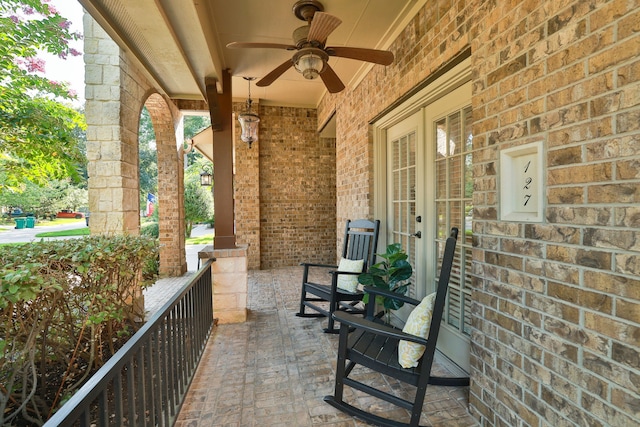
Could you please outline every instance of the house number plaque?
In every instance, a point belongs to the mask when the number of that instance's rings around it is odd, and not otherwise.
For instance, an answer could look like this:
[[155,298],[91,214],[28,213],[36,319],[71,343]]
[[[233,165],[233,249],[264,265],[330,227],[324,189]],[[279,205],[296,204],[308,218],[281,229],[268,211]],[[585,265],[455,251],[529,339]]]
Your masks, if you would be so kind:
[[543,186],[542,179],[542,140],[525,145],[502,150],[500,154],[500,204],[501,218],[505,220],[535,222],[542,222],[542,208],[543,204],[542,193]]

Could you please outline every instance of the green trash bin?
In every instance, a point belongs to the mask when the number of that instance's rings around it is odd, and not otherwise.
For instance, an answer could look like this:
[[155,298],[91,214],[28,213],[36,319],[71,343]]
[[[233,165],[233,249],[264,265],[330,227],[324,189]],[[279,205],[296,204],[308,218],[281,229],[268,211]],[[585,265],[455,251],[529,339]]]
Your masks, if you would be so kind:
[[15,218],[16,225],[15,228],[18,229],[24,229],[26,224],[26,218]]
[[31,217],[33,216],[29,217],[26,217],[26,228],[34,228],[35,226],[35,217]]

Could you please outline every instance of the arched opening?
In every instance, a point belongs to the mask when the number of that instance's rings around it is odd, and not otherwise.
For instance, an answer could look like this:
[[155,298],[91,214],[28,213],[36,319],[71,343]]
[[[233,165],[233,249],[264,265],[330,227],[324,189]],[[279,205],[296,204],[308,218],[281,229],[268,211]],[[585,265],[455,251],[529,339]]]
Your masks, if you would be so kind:
[[177,144],[177,135],[182,135],[182,122],[177,111],[173,114],[169,105],[160,94],[154,93],[149,96],[144,103],[144,107],[148,110],[155,135],[155,141],[157,157],[157,194],[155,198],[157,203],[158,225],[158,236],[160,244],[160,276],[180,276],[188,270],[185,255],[184,188],[182,140]]
[[158,191],[157,185],[158,171],[157,153],[156,136],[148,109],[143,106],[140,116],[138,131],[138,164],[140,214],[141,220],[140,233],[144,235],[149,235],[156,238],[159,238],[159,226],[158,203],[157,199]]

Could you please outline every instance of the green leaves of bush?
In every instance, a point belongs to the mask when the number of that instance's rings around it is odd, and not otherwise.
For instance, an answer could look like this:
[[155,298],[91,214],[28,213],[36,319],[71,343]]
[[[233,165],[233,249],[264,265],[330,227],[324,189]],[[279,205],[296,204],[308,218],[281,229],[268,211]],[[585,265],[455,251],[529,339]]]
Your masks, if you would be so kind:
[[[158,261],[158,240],[143,236],[91,236],[84,238],[34,243],[17,246],[0,246],[0,258],[4,261],[0,268],[0,378],[3,386],[0,390],[0,425],[10,424],[19,413],[35,414],[30,421],[40,425],[60,402],[61,398],[76,389],[117,350],[115,345],[139,327],[144,317],[144,306],[141,302],[142,289],[156,281]],[[45,386],[44,390],[35,393],[33,388]],[[49,372],[65,373],[54,378]],[[47,394],[51,390],[58,390],[52,394]]]

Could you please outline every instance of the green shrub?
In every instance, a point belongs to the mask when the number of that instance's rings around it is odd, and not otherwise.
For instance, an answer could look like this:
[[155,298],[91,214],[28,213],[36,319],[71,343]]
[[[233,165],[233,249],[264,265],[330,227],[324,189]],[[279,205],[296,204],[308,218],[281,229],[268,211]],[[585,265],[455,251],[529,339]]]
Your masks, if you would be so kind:
[[141,300],[142,289],[155,282],[154,263],[157,269],[158,249],[157,240],[142,236],[92,236],[84,238],[34,243],[17,246],[0,246],[0,257],[3,261],[0,271],[0,385],[0,425],[14,424],[18,417],[40,426],[60,404],[85,382],[87,378],[109,358],[123,341],[140,327],[144,314],[144,305]]
[[140,234],[145,236],[149,236],[153,238],[159,238],[159,223],[157,222],[148,222],[146,223],[141,225]]

